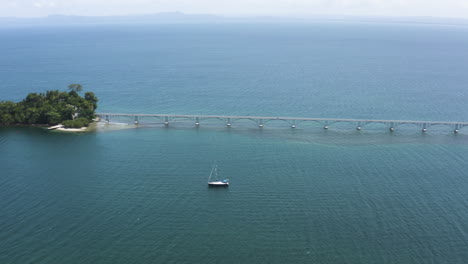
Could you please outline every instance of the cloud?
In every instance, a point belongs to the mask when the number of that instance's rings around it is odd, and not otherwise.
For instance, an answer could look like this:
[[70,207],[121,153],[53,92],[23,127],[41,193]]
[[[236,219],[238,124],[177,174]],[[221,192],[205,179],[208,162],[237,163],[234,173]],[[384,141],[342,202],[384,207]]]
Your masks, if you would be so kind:
[[33,6],[39,8],[52,8],[56,6],[56,3],[51,1],[35,1],[37,2],[33,2]]
[[346,0],[8,0],[8,4],[0,7],[0,15],[29,16],[35,16],[51,14],[82,15],[115,15],[138,14],[178,11],[189,13],[206,13],[226,15],[316,15],[324,14],[345,15],[425,16],[468,17],[468,0]]

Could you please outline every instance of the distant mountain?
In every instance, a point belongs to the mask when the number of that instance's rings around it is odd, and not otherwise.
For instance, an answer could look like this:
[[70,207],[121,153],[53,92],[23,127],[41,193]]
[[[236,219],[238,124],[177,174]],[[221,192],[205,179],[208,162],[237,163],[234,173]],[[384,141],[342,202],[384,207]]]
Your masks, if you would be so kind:
[[291,17],[259,16],[228,17],[208,14],[187,14],[179,12],[167,12],[163,13],[140,15],[116,16],[83,16],[51,15],[46,17],[34,18],[18,18],[8,17],[0,18],[0,27],[42,26],[67,25],[122,24],[133,24],[140,23],[144,24],[157,23],[299,23],[322,22],[353,22],[376,23],[405,23],[428,24],[464,25],[468,26],[468,19],[450,18],[418,17],[396,17],[350,16],[313,16]]

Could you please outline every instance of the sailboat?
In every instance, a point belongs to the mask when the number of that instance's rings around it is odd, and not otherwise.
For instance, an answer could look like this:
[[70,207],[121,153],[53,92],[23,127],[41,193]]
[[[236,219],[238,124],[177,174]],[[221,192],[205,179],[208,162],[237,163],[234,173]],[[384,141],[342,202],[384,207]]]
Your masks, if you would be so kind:
[[[210,175],[208,179],[208,185],[211,186],[222,186],[226,187],[229,186],[229,179],[220,180],[218,177],[217,167],[218,166],[214,165],[211,171]],[[213,178],[214,176],[214,180]]]

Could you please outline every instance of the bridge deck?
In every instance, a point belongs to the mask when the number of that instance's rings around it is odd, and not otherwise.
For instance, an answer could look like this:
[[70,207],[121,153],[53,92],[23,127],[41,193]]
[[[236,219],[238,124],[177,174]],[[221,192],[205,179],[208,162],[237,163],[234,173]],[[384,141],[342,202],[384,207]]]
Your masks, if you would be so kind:
[[113,113],[97,113],[96,115],[102,118],[107,117],[147,117],[170,118],[184,118],[197,119],[195,118],[204,119],[210,118],[221,119],[238,119],[261,120],[274,120],[297,121],[308,121],[331,122],[349,122],[366,124],[369,123],[402,124],[419,124],[434,125],[438,124],[449,125],[457,125],[461,127],[468,126],[468,122],[440,121],[428,121],[406,120],[396,120],[352,119],[330,118],[312,118],[290,117],[276,117],[254,116],[235,116],[213,115],[185,115],[163,114],[135,114]]

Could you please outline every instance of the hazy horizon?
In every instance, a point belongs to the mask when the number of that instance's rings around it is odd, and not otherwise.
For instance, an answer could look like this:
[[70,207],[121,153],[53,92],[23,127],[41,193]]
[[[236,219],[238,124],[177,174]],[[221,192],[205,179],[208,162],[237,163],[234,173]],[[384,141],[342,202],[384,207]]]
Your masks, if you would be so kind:
[[180,24],[217,23],[295,23],[338,22],[351,23],[355,22],[360,23],[392,23],[415,24],[434,24],[443,25],[468,26],[468,19],[464,18],[437,17],[399,16],[375,16],[330,15],[318,15],[305,17],[283,16],[246,16],[227,16],[211,14],[190,14],[179,12],[162,12],[160,13],[150,13],[138,15],[89,16],[73,15],[53,14],[41,17],[0,17],[0,27],[10,27],[51,26],[86,25],[129,24],[158,24],[175,23]]

